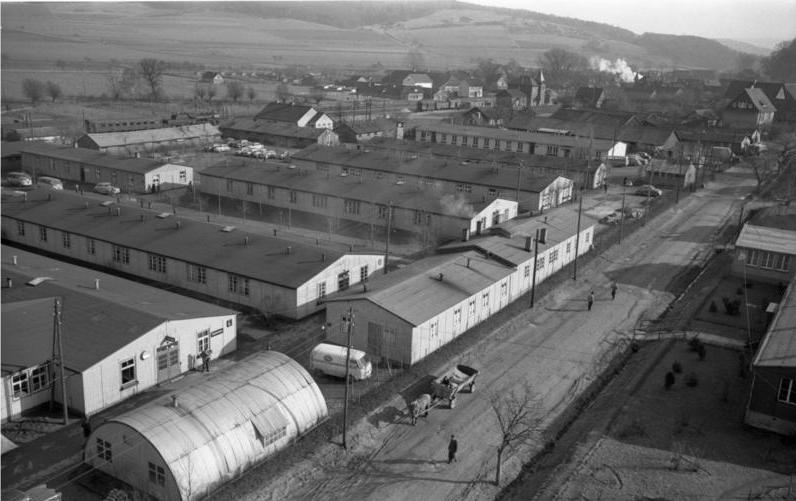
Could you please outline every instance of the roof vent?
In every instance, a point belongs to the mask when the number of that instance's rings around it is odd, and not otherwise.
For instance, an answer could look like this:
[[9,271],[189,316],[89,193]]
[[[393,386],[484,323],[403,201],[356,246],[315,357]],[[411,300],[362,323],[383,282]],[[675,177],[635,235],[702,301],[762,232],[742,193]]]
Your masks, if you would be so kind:
[[159,213],[156,217],[160,219],[164,219],[169,217],[172,214],[165,212],[161,213]]
[[220,231],[228,233],[234,231],[236,227],[232,226],[223,226]]
[[27,282],[27,285],[35,287],[46,281],[50,280],[54,280],[50,277],[37,277]]

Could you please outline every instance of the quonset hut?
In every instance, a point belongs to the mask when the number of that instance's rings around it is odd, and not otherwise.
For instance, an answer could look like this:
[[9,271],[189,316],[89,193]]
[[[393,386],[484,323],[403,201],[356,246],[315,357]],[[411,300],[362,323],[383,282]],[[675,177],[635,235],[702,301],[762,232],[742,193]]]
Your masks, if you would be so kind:
[[159,500],[191,500],[200,499],[257,463],[285,447],[294,439],[314,427],[327,416],[327,407],[320,390],[306,370],[297,362],[282,353],[270,351],[253,355],[224,370],[210,375],[199,385],[177,391],[103,423],[92,432],[85,445],[85,461],[91,466],[119,479]]

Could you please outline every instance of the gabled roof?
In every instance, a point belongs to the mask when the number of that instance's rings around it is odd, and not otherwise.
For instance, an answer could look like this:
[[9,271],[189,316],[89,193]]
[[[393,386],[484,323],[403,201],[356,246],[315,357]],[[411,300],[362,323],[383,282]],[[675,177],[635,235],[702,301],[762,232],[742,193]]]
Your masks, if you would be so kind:
[[140,158],[119,158],[103,152],[85,148],[75,148],[67,146],[61,146],[38,142],[26,142],[21,150],[23,154],[28,153],[83,163],[87,165],[113,169],[123,172],[142,174],[152,171],[165,165],[163,162]]
[[157,142],[164,142],[195,139],[200,138],[211,138],[220,134],[218,128],[211,124],[206,123],[177,127],[101,133],[91,133],[84,135],[100,148],[127,146]]
[[787,289],[785,294],[781,300],[776,314],[770,324],[766,334],[754,359],[753,364],[756,367],[796,368],[796,318],[796,280],[793,280]]
[[752,225],[751,223],[746,223],[738,237],[735,246],[740,247],[754,249],[796,256],[796,229],[786,229]]
[[402,81],[402,85],[407,86],[415,86],[421,84],[433,84],[433,80],[428,74],[422,73],[411,73],[406,76]]
[[[3,246],[3,255],[17,255],[17,265],[4,263],[2,267],[2,282],[10,278],[13,284],[12,288],[4,288],[2,296],[2,358],[3,372],[7,373],[42,363],[50,357],[53,335],[53,314],[55,297],[61,299],[64,354],[69,369],[83,371],[165,321],[233,315],[235,311],[114,276],[73,265],[19,249]],[[35,287],[25,284],[34,278],[50,277]],[[100,290],[94,288],[94,280],[99,280]]]
[[[462,163],[446,159],[422,157],[402,159],[390,152],[384,150],[370,151],[355,150],[339,147],[324,147],[317,145],[312,145],[293,155],[294,161],[306,161],[316,163],[326,163],[349,167],[386,172],[399,175],[407,175],[436,180],[485,186],[509,190],[516,190],[518,186],[518,168],[509,166],[498,167],[488,162],[467,162],[465,167]],[[521,191],[536,192],[540,191],[540,186],[547,187],[560,176],[553,174],[534,176],[526,174],[520,176],[520,186]]]
[[614,126],[641,125],[636,114],[629,112],[595,109],[582,109],[560,108],[551,115],[551,118],[575,122],[599,123]]
[[233,130],[246,132],[254,134],[260,134],[284,137],[291,137],[316,140],[327,129],[311,127],[300,127],[293,123],[264,121],[245,118],[233,119],[219,125],[219,129],[224,133],[225,130]]
[[595,106],[600,99],[604,97],[604,89],[600,87],[579,87],[575,94],[574,99],[582,103],[586,106],[591,107]]
[[755,87],[745,89],[730,102],[729,106],[736,102],[741,101],[751,103],[758,112],[773,112],[777,110],[766,95],[761,89]]
[[173,217],[157,218],[158,212],[127,205],[121,206],[119,216],[113,215],[113,208],[90,203],[85,207],[86,201],[78,195],[65,191],[54,193],[51,201],[43,190],[28,192],[27,202],[20,200],[3,200],[1,215],[59,230],[84,235],[91,238],[200,265],[288,288],[296,288],[334,264],[344,254],[327,248],[302,244],[273,237],[236,230],[228,233],[220,231],[219,225]]
[[[515,268],[486,257],[478,252],[468,251],[462,253],[433,256],[419,260],[395,272],[385,275],[378,274],[368,280],[368,292],[362,293],[352,289],[331,301],[341,301],[362,300],[370,301],[414,326],[420,325],[425,322],[512,274]],[[441,273],[443,280],[438,280]]]
[[312,106],[293,104],[295,103],[284,103],[270,102],[254,116],[254,120],[265,120],[279,122],[287,122],[295,124],[310,111],[317,111]]

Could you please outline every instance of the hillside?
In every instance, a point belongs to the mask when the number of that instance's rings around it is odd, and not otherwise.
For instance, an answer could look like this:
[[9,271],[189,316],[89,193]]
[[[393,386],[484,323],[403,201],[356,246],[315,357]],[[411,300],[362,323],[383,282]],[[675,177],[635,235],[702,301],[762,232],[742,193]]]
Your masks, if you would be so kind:
[[565,48],[589,56],[599,56],[610,59],[623,58],[636,68],[702,67],[720,70],[733,69],[739,53],[716,41],[702,38],[654,34],[637,35],[630,31],[609,25],[530,12],[444,0],[423,2],[162,2],[1,4],[3,65],[42,65],[56,60],[131,61],[144,57],[156,57],[175,62],[189,62],[212,67],[272,66],[294,64],[346,68],[364,68],[378,62],[387,67],[406,67],[409,51],[419,53],[425,66],[443,69],[471,66],[481,57],[503,62],[513,59],[526,66],[538,65],[539,55],[553,47]]

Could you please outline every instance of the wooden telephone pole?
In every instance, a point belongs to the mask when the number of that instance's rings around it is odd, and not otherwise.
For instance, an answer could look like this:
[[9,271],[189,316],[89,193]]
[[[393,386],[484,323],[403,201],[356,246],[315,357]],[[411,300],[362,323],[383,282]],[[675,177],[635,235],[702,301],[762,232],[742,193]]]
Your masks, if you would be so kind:
[[343,318],[347,325],[347,345],[346,356],[345,387],[344,401],[343,430],[343,445],[344,449],[348,450],[347,437],[348,409],[350,381],[350,364],[351,342],[352,331],[354,323],[353,309],[349,307],[348,315],[343,317]]
[[[60,379],[60,383],[62,395],[63,422],[65,426],[69,424],[68,411],[68,403],[67,388],[64,370],[64,362],[62,342],[61,317],[61,303],[60,299],[55,299],[54,303],[53,326],[53,341],[52,364],[58,366],[58,374],[57,379]],[[51,397],[50,407],[51,411],[56,398],[56,385],[54,380]]]

